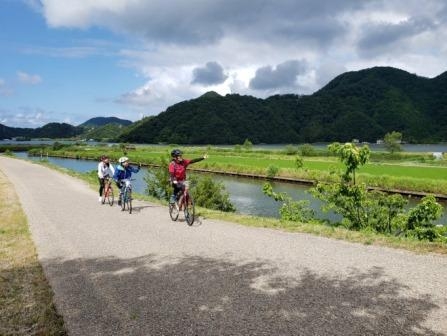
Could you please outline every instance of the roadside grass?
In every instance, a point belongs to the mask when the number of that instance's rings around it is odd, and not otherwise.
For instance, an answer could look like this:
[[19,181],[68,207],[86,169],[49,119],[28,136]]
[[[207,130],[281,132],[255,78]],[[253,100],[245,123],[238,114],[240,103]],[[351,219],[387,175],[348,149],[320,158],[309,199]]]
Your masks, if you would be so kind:
[[[197,215],[205,219],[207,218],[226,221],[252,227],[277,229],[289,232],[310,234],[328,238],[337,239],[356,243],[408,250],[417,253],[435,253],[447,255],[447,244],[422,241],[412,238],[390,236],[369,231],[370,230],[358,231],[352,231],[340,226],[326,225],[319,222],[305,223],[286,221],[274,218],[266,217],[251,216],[233,213],[229,213],[198,207],[196,207]],[[79,173],[72,170],[54,165],[44,161],[42,164],[85,181],[92,189],[96,190],[98,186],[97,183],[96,174],[88,173]],[[134,198],[168,206],[167,202],[145,195],[135,193]]]
[[57,314],[53,302],[53,293],[45,277],[41,266],[38,261],[36,251],[28,227],[26,217],[21,207],[12,185],[8,182],[5,175],[0,171],[0,298],[0,335],[66,335],[62,317]]

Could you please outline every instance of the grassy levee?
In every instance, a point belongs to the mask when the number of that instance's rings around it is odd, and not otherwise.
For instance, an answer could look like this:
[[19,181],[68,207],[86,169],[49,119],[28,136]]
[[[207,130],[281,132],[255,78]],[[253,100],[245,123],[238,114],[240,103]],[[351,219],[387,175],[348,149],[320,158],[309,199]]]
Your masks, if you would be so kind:
[[[303,157],[303,167],[296,168],[296,155],[288,155],[283,151],[278,150],[248,151],[239,151],[227,148],[209,147],[203,147],[181,147],[184,151],[187,158],[197,157],[206,152],[209,156],[207,160],[194,164],[190,169],[205,169],[213,171],[246,174],[266,175],[269,166],[275,166],[279,169],[276,176],[287,178],[314,181],[333,181],[336,176],[332,173],[343,169],[343,165],[333,156],[321,156]],[[369,186],[392,190],[399,190],[421,192],[447,196],[447,160],[434,161],[428,153],[403,153],[392,155],[385,153],[374,153],[372,161],[360,168],[357,175],[359,182],[363,182]],[[172,146],[144,146],[123,153],[123,149],[118,146],[72,146],[56,150],[46,149],[45,154],[59,156],[77,158],[95,159],[104,154],[109,156],[111,160],[116,162],[120,156],[126,155],[134,162],[140,162],[144,164],[156,164],[160,162],[160,157],[168,155]]]
[[[316,221],[311,223],[304,223],[288,221],[284,221],[274,218],[251,216],[224,212],[198,207],[196,207],[197,215],[205,219],[207,218],[227,221],[243,225],[254,227],[276,229],[283,230],[288,232],[305,233],[336,239],[369,245],[374,245],[402,249],[418,253],[432,253],[447,254],[447,244],[437,242],[421,241],[414,238],[388,236],[367,230],[359,231],[352,231],[340,226],[326,225]],[[42,161],[41,164],[83,180],[87,182],[92,189],[96,191],[98,186],[97,183],[96,172],[86,173],[80,173]],[[134,198],[160,204],[167,206],[167,202],[145,195],[134,193]]]
[[18,199],[12,186],[7,180],[4,174],[0,170],[0,308],[0,335],[66,335],[62,318],[57,314],[52,300],[53,296],[52,291],[44,275],[42,268],[37,259],[36,251],[28,227],[26,217],[22,210]]

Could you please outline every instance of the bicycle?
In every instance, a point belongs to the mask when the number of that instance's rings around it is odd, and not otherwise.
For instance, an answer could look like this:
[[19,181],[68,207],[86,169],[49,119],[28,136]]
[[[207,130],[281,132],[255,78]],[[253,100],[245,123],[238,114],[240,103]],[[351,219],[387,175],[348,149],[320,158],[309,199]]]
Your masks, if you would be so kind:
[[185,220],[189,226],[193,225],[195,218],[195,207],[194,200],[192,196],[189,192],[189,182],[185,180],[183,190],[177,195],[175,203],[169,203],[169,213],[172,221],[177,221],[179,216],[179,212],[183,210],[184,214]]
[[132,187],[131,180],[135,180],[133,179],[124,179],[121,181],[124,185],[121,189],[120,195],[121,211],[125,211],[127,207],[127,209],[131,215],[132,211]]
[[105,204],[106,200],[110,206],[113,206],[114,202],[114,192],[112,186],[112,180],[110,177],[106,177],[104,183],[105,187],[104,187],[102,199],[102,204]]

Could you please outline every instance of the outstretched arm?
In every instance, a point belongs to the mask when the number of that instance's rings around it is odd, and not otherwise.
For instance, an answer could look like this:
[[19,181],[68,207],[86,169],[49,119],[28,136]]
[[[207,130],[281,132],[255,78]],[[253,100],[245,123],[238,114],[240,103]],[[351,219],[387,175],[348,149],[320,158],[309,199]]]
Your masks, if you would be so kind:
[[207,158],[207,157],[206,153],[203,157],[199,158],[197,158],[190,160],[189,164],[195,163],[203,160]]

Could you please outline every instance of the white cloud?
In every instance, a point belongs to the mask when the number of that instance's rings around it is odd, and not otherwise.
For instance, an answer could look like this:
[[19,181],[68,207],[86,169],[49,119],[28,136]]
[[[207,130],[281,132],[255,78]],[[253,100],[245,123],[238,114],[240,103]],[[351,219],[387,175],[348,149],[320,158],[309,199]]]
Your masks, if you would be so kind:
[[38,75],[33,74],[35,75],[30,74],[20,71],[18,71],[17,74],[18,79],[20,83],[34,85],[41,83],[42,81],[41,77]]
[[[447,69],[447,6],[445,2],[434,0],[367,0],[363,1],[353,0],[328,1],[324,0],[270,0],[259,2],[231,0],[197,0],[193,1],[135,0],[40,0],[40,9],[50,27],[57,28],[61,27],[80,28],[87,31],[89,27],[98,27],[115,32],[120,37],[139,44],[138,48],[124,47],[117,53],[120,65],[133,68],[146,80],[145,84],[116,98],[115,102],[129,106],[139,113],[158,114],[171,104],[198,96],[209,90],[215,90],[223,95],[228,92],[265,96],[271,93],[311,93],[327,83],[340,73],[380,65],[394,66],[419,75],[433,77]],[[115,54],[116,47],[102,47],[93,43],[76,47],[56,48],[46,47],[30,48],[28,52],[67,57],[85,57],[109,52]],[[286,66],[282,73],[280,65],[292,60],[299,60],[307,65],[305,70]],[[221,68],[210,69],[206,64],[211,60]],[[27,0],[36,6],[37,0]]]
[[4,124],[10,127],[33,128],[39,127],[47,123],[52,121],[53,113],[44,110],[40,108],[25,107],[21,107],[16,110],[0,109],[0,123]]

